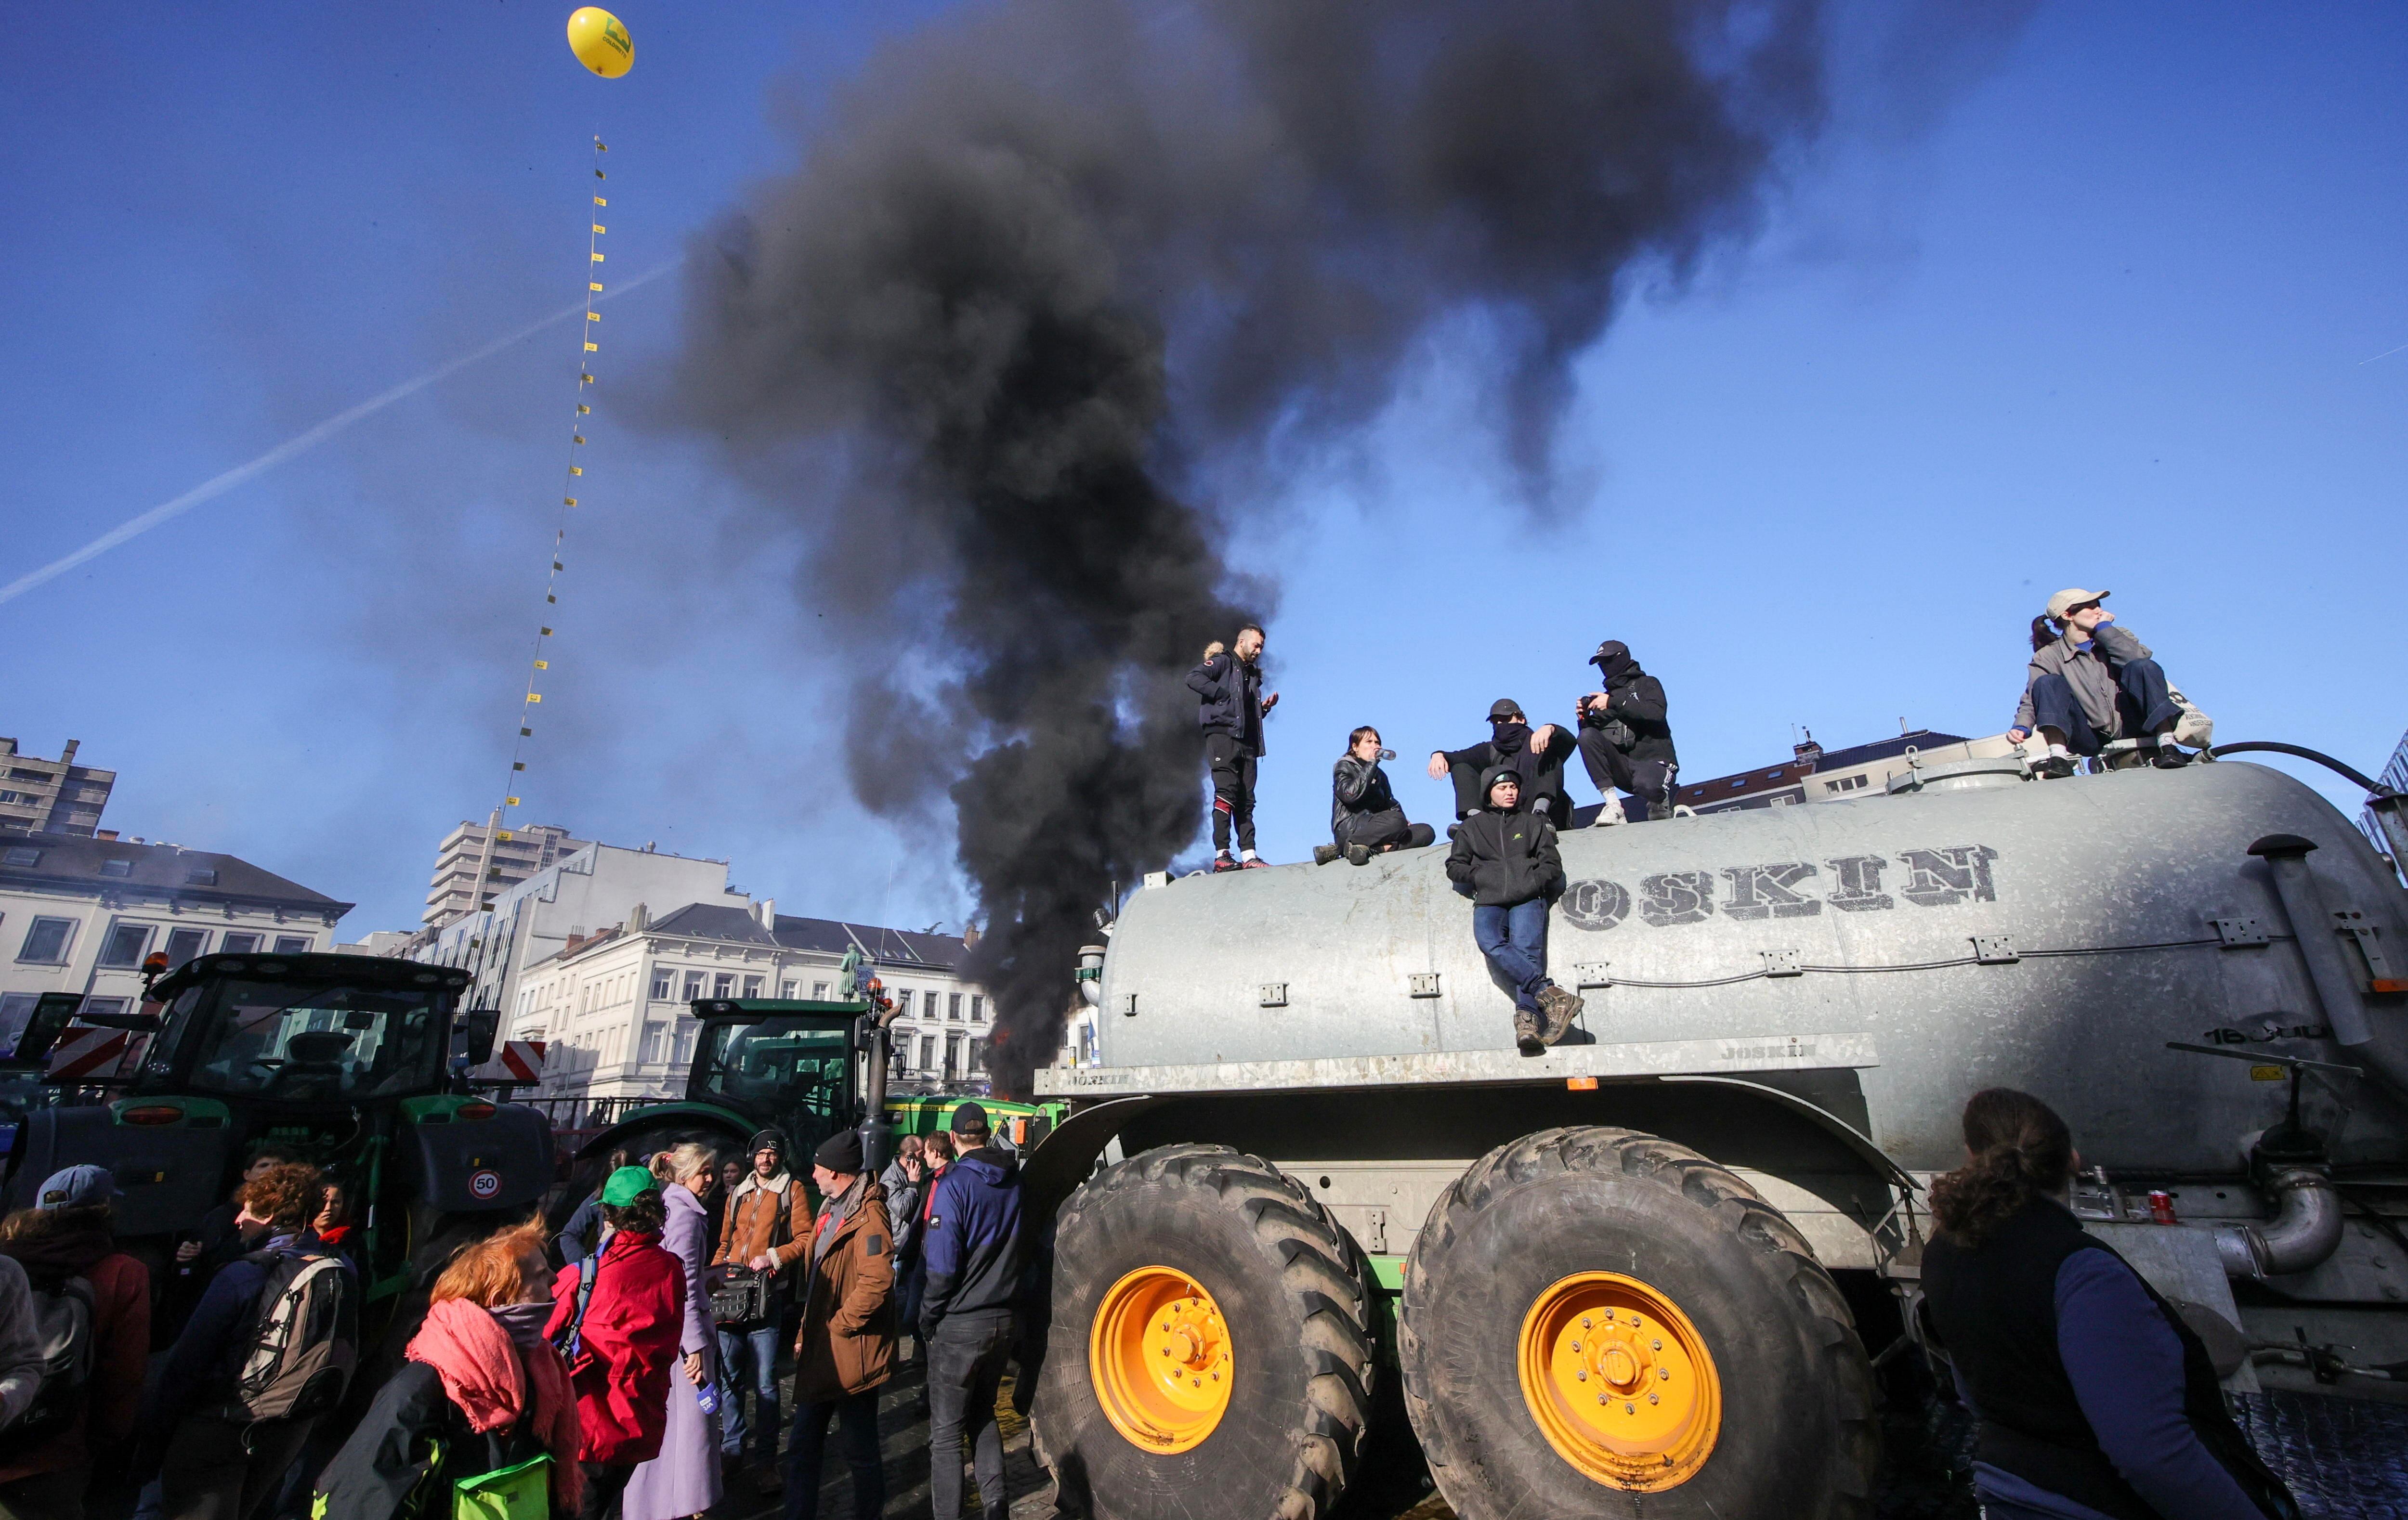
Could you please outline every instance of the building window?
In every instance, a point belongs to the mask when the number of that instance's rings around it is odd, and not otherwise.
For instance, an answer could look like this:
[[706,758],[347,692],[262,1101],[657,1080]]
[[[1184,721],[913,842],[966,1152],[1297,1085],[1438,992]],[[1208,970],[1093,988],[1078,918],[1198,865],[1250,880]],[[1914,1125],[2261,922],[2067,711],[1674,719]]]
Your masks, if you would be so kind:
[[783,980],[781,983],[780,997],[785,1000],[796,1000],[797,997],[798,983],[794,980]]
[[812,1000],[825,1001],[827,997],[830,983],[824,982],[813,982]]
[[657,1001],[672,1000],[675,993],[675,972],[666,968],[654,968],[652,979],[651,999]]
[[689,971],[685,974],[684,982],[685,1000],[690,1003],[705,997],[705,978],[703,973],[696,971]]
[[110,1016],[122,1014],[126,1010],[128,999],[122,997],[86,997],[78,1011],[79,1015],[93,1014]]
[[712,995],[714,998],[725,999],[734,996],[735,978],[733,973],[721,972],[714,975]]
[[32,921],[17,958],[22,962],[50,964],[64,963],[75,925],[74,919],[37,917]]
[[948,997],[948,1019],[953,1022],[961,1022],[963,1015],[963,995],[954,992]]
[[221,936],[220,950],[222,954],[255,954],[259,947],[261,936],[254,933],[244,933],[229,931]]
[[936,1056],[936,1037],[932,1035],[922,1036],[920,1042],[919,1067],[923,1071],[935,1068]]
[[218,884],[218,873],[215,868],[197,868],[187,872],[186,884],[193,885],[214,886]]
[[652,1022],[645,1025],[643,1059],[646,1063],[657,1064],[666,1059],[667,1026],[664,1023]]
[[111,926],[99,959],[100,966],[115,968],[137,968],[148,946],[150,929],[147,925],[120,922]]
[[310,953],[312,944],[311,938],[304,936],[278,936],[274,943],[275,953],[279,954],[299,954]]
[[971,995],[969,1000],[969,1013],[972,1022],[983,1022],[982,997],[979,995]]
[[944,1057],[944,1070],[949,1076],[960,1067],[963,1037],[957,1033],[948,1033],[945,1038]]
[[14,805],[33,805],[39,801],[38,796],[12,790],[0,790],[0,804]]
[[171,970],[181,967],[203,953],[207,943],[207,931],[194,928],[173,928],[168,933],[165,948]]
[[0,1054],[12,1058],[18,1043],[38,1003],[39,994],[10,994],[0,997]]
[[763,996],[763,978],[757,975],[749,975],[744,978],[742,996],[746,998],[757,998]]
[[104,859],[99,865],[99,873],[103,878],[122,879],[130,878],[133,862],[129,859]]
[[12,847],[0,853],[0,863],[11,867],[22,867],[28,868],[37,866],[41,858],[42,851],[36,848],[23,847]]

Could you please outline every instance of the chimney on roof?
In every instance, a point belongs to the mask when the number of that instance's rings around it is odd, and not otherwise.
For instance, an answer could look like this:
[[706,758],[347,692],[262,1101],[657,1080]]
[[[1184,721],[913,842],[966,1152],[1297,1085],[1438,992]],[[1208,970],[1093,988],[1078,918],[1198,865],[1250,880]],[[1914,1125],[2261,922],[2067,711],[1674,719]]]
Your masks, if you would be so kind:
[[626,924],[627,933],[636,934],[644,932],[649,923],[649,915],[648,905],[639,901],[631,909]]
[[116,841],[119,838],[119,830],[96,830],[94,836],[96,839],[106,841]]
[[979,943],[981,937],[980,931],[975,924],[965,924],[962,939],[966,948],[975,947]]
[[1810,772],[1814,768],[1824,753],[1823,748],[1813,739],[1810,729],[1804,731],[1803,741],[1792,746],[1796,762]]
[[65,745],[61,759],[62,765],[72,765],[79,748],[79,740],[70,738]]
[[755,913],[758,921],[766,930],[774,931],[775,907],[774,898],[763,897],[755,906]]

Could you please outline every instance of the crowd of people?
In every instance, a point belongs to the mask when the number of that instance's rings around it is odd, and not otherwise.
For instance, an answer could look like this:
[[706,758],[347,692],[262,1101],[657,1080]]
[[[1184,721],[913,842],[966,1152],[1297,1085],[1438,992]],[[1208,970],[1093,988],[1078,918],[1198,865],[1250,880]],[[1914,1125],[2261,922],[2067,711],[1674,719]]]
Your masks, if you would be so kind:
[[[1516,1047],[1536,1055],[1570,1034],[1583,999],[1547,976],[1548,911],[1566,885],[1556,834],[1576,825],[1565,771],[1574,753],[1602,798],[1590,827],[1673,817],[1679,767],[1665,688],[1620,640],[1605,640],[1591,653],[1598,686],[1573,700],[1574,725],[1532,724],[1520,702],[1499,697],[1489,709],[1490,737],[1461,749],[1431,752],[1426,774],[1453,787],[1447,877],[1472,903],[1473,940],[1513,1001]],[[2102,608],[2110,593],[2067,588],[2033,622],[2024,694],[2007,735],[2013,742],[2042,741],[2034,771],[2047,778],[2070,776],[2080,759],[2173,767],[2190,763],[2180,743],[2205,747],[2213,725],[2171,682],[2150,651]],[[1214,640],[1186,681],[1197,695],[1213,791],[1213,872],[1264,868],[1254,832],[1257,764],[1267,752],[1263,726],[1279,693],[1262,694],[1265,630],[1247,624],[1228,645]],[[1332,770],[1331,842],[1313,848],[1315,865],[1368,865],[1376,854],[1436,844],[1437,829],[1409,820],[1382,766],[1396,757],[1375,725],[1354,727]]]
[[174,1520],[373,1520],[473,1511],[495,1515],[670,1520],[708,1513],[727,1498],[779,1496],[789,1520],[815,1515],[830,1427],[852,1478],[856,1515],[882,1514],[886,1495],[879,1403],[907,1338],[917,1345],[936,1513],[961,1514],[966,1464],[975,1466],[980,1514],[996,1520],[1007,1507],[996,1404],[1006,1369],[1024,1355],[1027,1278],[1016,1156],[995,1144],[982,1105],[959,1103],[947,1134],[907,1137],[892,1167],[870,1175],[859,1130],[839,1131],[811,1154],[809,1188],[787,1169],[785,1136],[763,1130],[737,1168],[699,1142],[617,1162],[556,1241],[532,1219],[465,1243],[441,1265],[398,1366],[364,1370],[363,1292],[339,1186],[286,1151],[265,1146],[250,1159],[233,1194],[165,1264],[165,1281],[115,1240],[116,1181],[105,1167],[71,1166],[44,1182],[34,1205],[0,1220],[0,1520],[79,1520],[88,1513]]

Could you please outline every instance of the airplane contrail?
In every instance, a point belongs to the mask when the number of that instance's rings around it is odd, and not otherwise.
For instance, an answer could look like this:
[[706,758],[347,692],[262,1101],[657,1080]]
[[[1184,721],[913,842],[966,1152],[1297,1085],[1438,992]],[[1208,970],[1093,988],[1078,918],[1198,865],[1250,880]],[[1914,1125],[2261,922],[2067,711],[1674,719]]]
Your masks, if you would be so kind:
[[[0,604],[5,604],[154,527],[239,485],[317,445],[357,422],[442,380],[558,323],[581,314],[587,308],[581,301],[446,363],[329,418],[288,440],[130,520],[66,555],[0,587]],[[674,260],[616,285],[602,300],[628,293],[674,270],[684,261]]]

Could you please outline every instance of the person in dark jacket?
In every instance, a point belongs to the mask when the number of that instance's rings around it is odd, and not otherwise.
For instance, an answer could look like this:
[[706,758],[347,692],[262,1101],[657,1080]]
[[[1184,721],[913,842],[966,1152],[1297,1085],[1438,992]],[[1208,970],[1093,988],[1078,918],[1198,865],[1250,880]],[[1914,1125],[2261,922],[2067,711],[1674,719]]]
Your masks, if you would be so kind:
[[2290,1520],[2300,1512],[2229,1417],[2206,1348],[2162,1297],[2106,1243],[2086,1233],[2062,1198],[2081,1162],[2063,1120],[2036,1097],[1997,1087],[1974,1094],[1962,1115],[1968,1165],[1933,1182],[1929,1201],[1937,1228],[1922,1263],[1928,1329],[1951,1364],[1960,1394],[1980,1422],[1974,1484],[1989,1520],[2063,1520],[2098,1515],[2121,1520]]
[[2188,765],[2190,756],[2172,744],[2171,737],[2183,716],[2163,670],[2146,645],[2119,625],[2101,604],[2109,593],[2070,588],[2052,595],[2044,616],[2034,621],[2026,690],[2006,736],[2018,746],[2036,730],[2047,743],[2047,753],[2035,768],[2049,776],[2071,775],[2076,755],[2095,758],[2113,740],[2155,738],[2157,748],[2147,753],[2158,767]]
[[379,1390],[366,1412],[316,1480],[316,1513],[346,1520],[403,1520],[451,1515],[457,1483],[549,1455],[552,1513],[574,1515],[580,1498],[578,1410],[566,1362],[541,1333],[552,1309],[553,1275],[541,1226],[530,1221],[471,1243],[453,1257],[434,1284],[425,1319],[408,1346],[404,1364]]
[[1428,846],[1436,838],[1431,825],[1409,823],[1381,767],[1381,760],[1395,756],[1382,748],[1379,731],[1366,724],[1351,732],[1348,752],[1336,762],[1333,771],[1332,844],[1314,848],[1315,864],[1326,865],[1342,853],[1355,866],[1367,865],[1372,853]]
[[92,1291],[91,1367],[81,1395],[39,1440],[20,1427],[16,1444],[0,1466],[0,1518],[80,1514],[97,1466],[103,1485],[112,1486],[124,1467],[120,1453],[135,1430],[150,1343],[150,1290],[145,1264],[118,1247],[113,1232],[113,1200],[122,1196],[108,1169],[83,1163],[53,1173],[35,1193],[35,1206],[11,1213],[0,1225],[0,1253],[23,1268],[30,1289],[57,1293],[69,1279],[82,1278]]
[[1614,794],[1618,790],[1643,802],[1642,820],[1670,819],[1677,780],[1677,756],[1668,719],[1668,701],[1660,681],[1644,671],[1623,642],[1609,639],[1599,644],[1588,662],[1599,667],[1602,689],[1584,695],[1577,705],[1580,751],[1589,775],[1608,804],[1598,822],[1619,822],[1626,814]]
[[964,1446],[972,1448],[984,1520],[1005,1520],[1008,1503],[996,1408],[1001,1379],[1016,1340],[1015,1311],[1023,1278],[1022,1200],[1016,1158],[988,1145],[989,1121],[982,1104],[964,1101],[953,1113],[951,1127],[961,1153],[935,1183],[923,1239],[926,1275],[919,1324],[929,1365],[931,1493],[935,1520],[957,1520],[961,1513]]
[[[554,1243],[560,1265],[567,1267],[600,1250],[603,1226],[601,1210],[603,1205],[602,1187],[598,1187],[580,1204],[561,1229]],[[605,1179],[632,1164],[635,1159],[633,1153],[624,1148],[611,1152],[603,1173]]]
[[1456,819],[1467,818],[1484,808],[1486,773],[1499,767],[1514,771],[1525,809],[1541,813],[1558,827],[1570,825],[1570,802],[1563,784],[1563,767],[1574,744],[1571,736],[1557,724],[1530,725],[1519,703],[1502,697],[1493,704],[1488,718],[1492,727],[1492,739],[1454,752],[1433,751],[1426,771],[1433,779],[1453,781]]
[[1566,882],[1554,827],[1544,817],[1520,810],[1519,777],[1509,767],[1496,767],[1482,779],[1486,806],[1456,825],[1446,868],[1448,877],[1474,900],[1473,937],[1492,969],[1512,986],[1516,1009],[1514,1026],[1517,1047],[1529,1055],[1563,1040],[1584,1001],[1550,980],[1545,969],[1549,908]]
[[[1277,692],[1262,696],[1259,660],[1266,641],[1262,628],[1250,624],[1239,630],[1232,651],[1215,641],[1206,648],[1202,663],[1186,677],[1186,683],[1200,698],[1199,714],[1214,791],[1213,829],[1216,871],[1268,866],[1256,854],[1254,813],[1257,763],[1266,753],[1263,720],[1280,699]],[[1240,855],[1230,855],[1232,827]]]
[[302,1163],[279,1163],[238,1193],[236,1230],[265,1236],[263,1248],[226,1264],[212,1279],[165,1358],[138,1424],[146,1441],[165,1442],[157,1457],[165,1519],[243,1520],[271,1498],[317,1422],[317,1418],[247,1421],[231,1417],[237,1378],[254,1341],[264,1292],[278,1256],[308,1256],[323,1250],[307,1226],[322,1206],[322,1181],[317,1169]]

